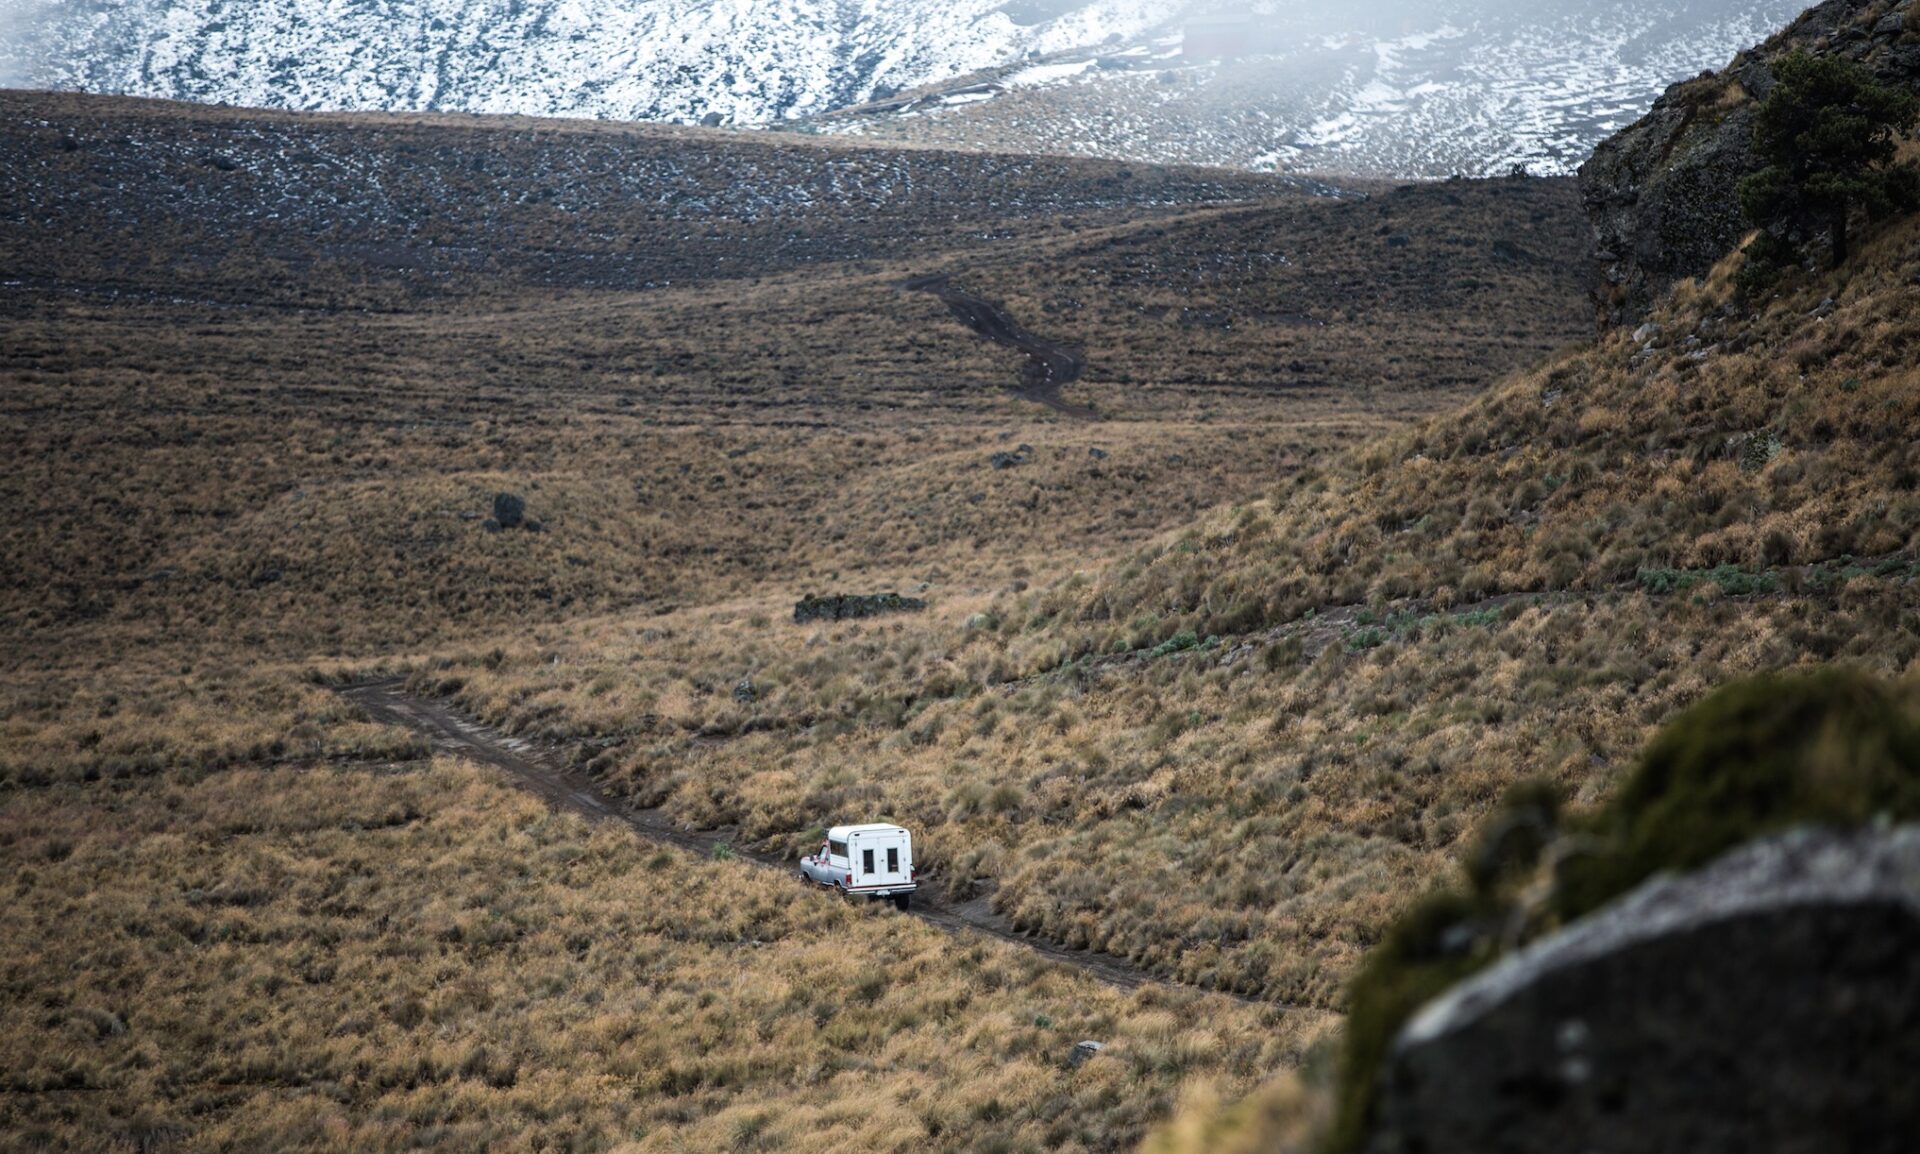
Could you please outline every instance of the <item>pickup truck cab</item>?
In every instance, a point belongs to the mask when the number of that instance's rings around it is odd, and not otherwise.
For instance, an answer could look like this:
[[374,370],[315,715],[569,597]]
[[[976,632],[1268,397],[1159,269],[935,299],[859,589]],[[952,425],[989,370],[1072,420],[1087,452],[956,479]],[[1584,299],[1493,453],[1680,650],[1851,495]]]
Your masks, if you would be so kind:
[[909,909],[910,895],[917,887],[916,872],[913,865],[911,835],[905,828],[890,824],[872,823],[830,828],[818,852],[800,859],[799,874],[803,880],[838,889],[849,895],[865,895],[873,899],[891,898],[899,910]]

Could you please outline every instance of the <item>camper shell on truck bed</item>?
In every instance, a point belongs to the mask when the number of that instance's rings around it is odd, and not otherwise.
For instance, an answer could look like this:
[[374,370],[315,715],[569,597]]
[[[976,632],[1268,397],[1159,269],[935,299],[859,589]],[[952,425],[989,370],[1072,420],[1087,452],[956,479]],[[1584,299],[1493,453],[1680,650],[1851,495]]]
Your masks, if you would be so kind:
[[880,823],[832,827],[817,852],[801,859],[799,873],[804,880],[836,888],[847,894],[892,899],[900,909],[908,908],[910,894],[917,888],[910,832],[900,826]]

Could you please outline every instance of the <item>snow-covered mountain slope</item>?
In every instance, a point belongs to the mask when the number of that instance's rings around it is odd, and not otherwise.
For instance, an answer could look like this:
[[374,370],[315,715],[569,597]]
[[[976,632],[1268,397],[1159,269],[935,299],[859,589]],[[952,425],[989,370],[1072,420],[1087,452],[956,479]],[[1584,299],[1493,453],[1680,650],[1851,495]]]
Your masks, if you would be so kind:
[[1636,117],[1668,83],[1722,64],[1796,15],[1803,0],[1351,0],[569,0],[0,0],[0,85],[71,89],[292,109],[425,110],[786,126],[942,145],[1396,177],[1570,170],[1605,136]]
[[1247,29],[1259,39],[1259,51],[1223,60],[1193,49],[1194,26],[1171,29],[1149,44],[1083,52],[1046,67],[1014,66],[991,78],[969,77],[963,87],[930,90],[820,119],[825,131],[964,147],[1039,149],[1137,160],[1394,177],[1503,174],[1519,166],[1541,175],[1571,172],[1599,141],[1638,118],[1669,84],[1724,65],[1741,49],[1765,39],[1803,10],[1802,0],[1612,0],[1576,6],[1502,4],[1495,0],[1435,0],[1391,18],[1276,26],[1256,20]]
[[1059,14],[1024,26],[1004,0],[478,0],[5,0],[0,18],[0,82],[19,87],[56,88],[296,109],[461,111],[692,122],[714,115],[730,123],[755,124],[845,106],[893,88],[925,84],[1017,58],[1134,36],[1169,19],[1179,0],[1082,0],[1053,6]]

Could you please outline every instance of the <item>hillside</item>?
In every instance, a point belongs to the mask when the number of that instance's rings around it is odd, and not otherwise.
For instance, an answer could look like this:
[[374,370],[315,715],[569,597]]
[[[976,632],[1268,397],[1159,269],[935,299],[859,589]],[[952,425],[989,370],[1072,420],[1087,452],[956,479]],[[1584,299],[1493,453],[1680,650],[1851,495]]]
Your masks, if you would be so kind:
[[[12,881],[0,985],[33,1010],[8,1021],[0,1126],[37,1144],[673,1148],[1120,1149],[1301,1067],[1337,1030],[1348,980],[1412,899],[1454,874],[1479,823],[1519,779],[1543,779],[1578,811],[1611,799],[1652,730],[1738,674],[1831,662],[1910,679],[1920,663],[1920,379],[1920,220],[1863,234],[1849,265],[1742,303],[1727,261],[1658,304],[1647,328],[1591,339],[1583,288],[1590,230],[1569,180],[1309,184],[1207,170],[540,121],[291,114],[9,92],[0,129],[0,426],[11,449],[0,532],[0,853]],[[377,675],[559,763],[662,828],[704,831],[702,856],[560,813],[333,691]],[[853,816],[910,824],[928,894],[996,938],[834,902],[766,870]],[[925,279],[944,276],[1086,366],[1053,409],[1024,395],[1021,355],[971,333]],[[793,623],[801,595],[889,591],[926,598],[927,610],[853,622]],[[510,492],[539,529],[486,523]],[[1168,979],[1117,991],[1111,972]],[[1075,968],[1080,949],[1125,965]]]
[[[1833,661],[1892,677],[1920,672],[1919,219],[1863,233],[1847,266],[1741,302],[1729,260],[1659,303],[1647,328],[1591,339],[1583,280],[1591,230],[1568,180],[1306,185],[1246,174],[556,122],[300,115],[13,92],[0,131],[0,428],[11,449],[0,532],[0,855],[11,879],[0,987],[31,1010],[8,1020],[0,1128],[40,1145],[256,1146],[1115,1150],[1300,1068],[1337,1030],[1349,978],[1412,900],[1455,874],[1478,824],[1518,780],[1539,779],[1578,812],[1611,799],[1652,730],[1736,675]],[[843,905],[768,870],[851,817],[911,825],[923,884],[959,925]],[[378,676],[646,816],[632,828],[553,813],[498,772],[370,715],[335,688]],[[927,284],[953,283],[1079,368],[1056,408],[1034,403],[1016,350],[978,337]],[[927,599],[926,610],[847,622],[794,622],[802,595],[892,591]],[[645,824],[702,838],[643,842]]]
[[[1332,1008],[1352,965],[1406,898],[1450,867],[1465,833],[1514,780],[1545,776],[1578,803],[1601,800],[1652,728],[1714,686],[1743,672],[1835,660],[1898,675],[1920,657],[1920,616],[1913,611],[1920,468],[1910,430],[1920,426],[1910,361],[1920,225],[1909,220],[1880,234],[1853,265],[1750,312],[1730,301],[1726,269],[1665,305],[1639,343],[1623,332],[1507,381],[1454,412],[1380,438],[1107,565],[1026,591],[949,603],[939,620],[765,634],[716,612],[628,653],[618,617],[489,654],[453,655],[420,680],[521,732],[576,743],[604,780],[701,825],[738,825],[743,836],[772,845],[854,801],[919,825],[949,888],[986,894],[1018,927],[1130,958],[1188,981]],[[763,689],[747,706],[719,691],[746,676]]]
[[[328,686],[372,674],[409,674],[519,728],[579,736],[566,753],[624,796],[662,795],[703,749],[730,760],[753,752],[731,738],[762,717],[763,770],[794,775],[727,844],[785,850],[817,820],[881,804],[871,783],[814,769],[839,741],[866,773],[878,738],[908,744],[900,686],[1000,595],[1134,549],[1202,512],[1460,400],[1584,332],[1579,267],[1558,257],[1584,233],[1571,182],[1519,180],[1330,192],[1244,175],[521,121],[297,115],[8,93],[0,224],[0,425],[11,449],[0,538],[0,853],[12,878],[0,985],[39,1008],[8,1023],[0,1129],[47,1144],[529,1147],[559,1135],[580,1148],[1124,1149],[1169,1115],[1189,1078],[1238,1094],[1301,1062],[1334,1017],[1152,983],[1128,992],[1014,946],[809,895],[722,852],[699,857],[545,811],[498,776],[371,719]],[[1064,391],[1100,418],[1077,421],[1020,397],[1020,355],[978,338],[911,280],[937,272],[996,302],[1033,333],[1083,348],[1089,370]],[[932,598],[929,614],[826,629],[788,624],[801,594],[886,589]],[[965,819],[927,832],[929,883],[966,895],[995,850],[959,844]],[[985,772],[915,799],[1003,820],[1006,801]],[[500,492],[518,493],[541,530],[486,528]],[[847,982],[822,985],[823,958],[861,958]],[[733,811],[728,768],[712,777],[714,814]],[[995,208],[969,207],[969,185],[994,187]],[[1075,1068],[1075,1043],[1108,1048]]]
[[[766,229],[789,247],[722,240],[748,226],[586,197],[564,215],[464,179],[481,157],[508,171],[553,172],[598,135],[274,120],[107,101],[18,97],[17,132],[0,139],[25,210],[3,242],[12,470],[6,594],[21,638],[121,629],[170,637],[183,617],[288,653],[376,653],[462,628],[636,606],[650,612],[843,579],[970,586],[1120,547],[1366,432],[1431,408],[1577,334],[1578,282],[1551,254],[1579,234],[1567,185],[1529,181],[1329,199],[1249,177],[1146,170],[1116,182],[1109,165],[1005,160],[824,148],[723,144],[707,166],[756,162]],[[1085,346],[1092,368],[1072,393],[1108,419],[1066,423],[1013,396],[1018,358],[979,340],[904,280],[936,270],[1004,300],[1017,318]],[[893,165],[915,191],[870,209],[836,203],[807,214],[802,192],[846,164]],[[490,538],[479,524],[498,488],[522,489],[551,533]],[[297,184],[321,142],[389,170],[384,183]],[[995,226],[943,211],[966,182],[1010,170]],[[694,200],[702,149],[673,153],[683,184],[669,199]],[[994,470],[989,458],[1030,441],[1039,449],[1021,469]],[[732,511],[723,525],[688,516],[718,501]],[[137,196],[136,172],[175,196]],[[1514,239],[1482,247],[1475,221]],[[667,284],[692,266],[710,269],[703,282]],[[645,134],[618,155],[643,165]],[[1362,305],[1351,287],[1369,277],[1377,288]],[[736,243],[738,270],[710,250]],[[234,170],[194,162],[212,149]]]
[[7,245],[0,275],[38,289],[216,295],[216,299],[392,310],[406,297],[549,288],[642,289],[764,275],[807,266],[904,257],[1038,237],[1215,204],[1247,202],[1292,191],[1337,192],[1327,185],[1200,169],[1131,169],[1118,164],[1035,157],[825,145],[656,126],[421,116],[316,116],[17,91],[0,93]]

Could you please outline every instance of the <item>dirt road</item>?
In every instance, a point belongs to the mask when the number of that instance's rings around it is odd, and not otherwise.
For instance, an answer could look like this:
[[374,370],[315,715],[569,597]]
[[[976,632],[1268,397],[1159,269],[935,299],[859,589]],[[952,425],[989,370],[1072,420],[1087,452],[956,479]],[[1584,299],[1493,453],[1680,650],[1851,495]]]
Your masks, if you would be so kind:
[[[620,820],[641,836],[706,857],[725,844],[738,859],[792,876],[797,899],[842,900],[824,891],[804,894],[795,864],[733,847],[727,830],[694,831],[680,828],[659,809],[632,809],[600,791],[583,776],[567,768],[554,751],[506,735],[458,715],[440,701],[408,694],[400,681],[390,680],[345,687],[340,693],[360,706],[373,720],[410,729],[425,738],[436,753],[461,757],[498,768],[558,807],[574,810],[592,820]],[[914,894],[911,913],[953,933],[976,932],[1021,946],[1120,988],[1130,989],[1161,980],[1119,957],[1069,948],[1020,934],[990,908],[984,897],[958,904],[949,902],[930,886]],[[1250,1004],[1269,1004],[1234,994],[1222,994]]]
[[1027,354],[1020,385],[1013,392],[1075,419],[1099,420],[1098,414],[1089,407],[1071,404],[1063,399],[1061,390],[1084,374],[1088,361],[1080,351],[1024,331],[1001,304],[987,300],[956,287],[945,274],[914,278],[901,285],[906,290],[932,293],[940,298],[961,322],[983,338]]

